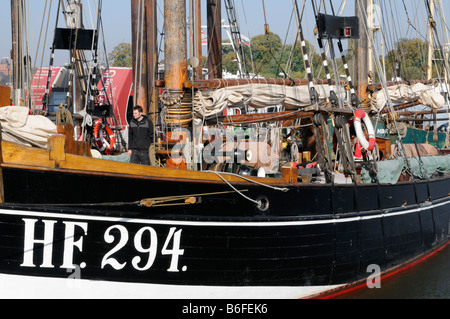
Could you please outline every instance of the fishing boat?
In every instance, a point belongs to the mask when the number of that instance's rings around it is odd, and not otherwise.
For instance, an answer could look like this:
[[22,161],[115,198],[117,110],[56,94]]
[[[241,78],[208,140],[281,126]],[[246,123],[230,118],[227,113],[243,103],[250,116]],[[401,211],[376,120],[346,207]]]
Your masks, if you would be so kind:
[[[215,25],[222,1],[207,0],[211,79],[203,79],[198,59],[190,58],[192,78],[188,79],[186,23],[186,3],[182,0],[164,0],[165,22],[164,80],[157,79],[156,38],[155,33],[156,1],[132,0],[133,46],[138,58],[134,68],[134,104],[143,105],[160,128],[150,151],[153,166],[137,165],[103,156],[96,158],[91,143],[78,139],[69,115],[73,99],[70,95],[57,111],[55,123],[44,115],[30,115],[30,106],[5,106],[0,108],[2,129],[0,171],[0,293],[1,297],[62,298],[219,298],[223,299],[316,298],[363,286],[370,280],[399,271],[448,246],[450,224],[450,160],[448,155],[423,153],[415,142],[416,156],[407,155],[399,133],[395,142],[396,157],[390,156],[390,141],[377,138],[368,112],[361,109],[368,86],[367,78],[359,74],[354,82],[349,75],[344,84],[330,78],[316,81],[308,71],[308,79],[220,79],[220,36]],[[354,39],[362,49],[371,40],[364,31],[366,0],[357,1],[356,17],[343,17],[316,13],[320,42]],[[97,40],[96,31],[83,30],[75,17],[69,28],[55,30],[75,57],[84,47],[70,36],[85,35],[90,42]],[[83,132],[93,131],[97,90],[85,88]],[[199,15],[192,14],[193,47],[200,51],[201,35]],[[238,115],[223,113],[226,108],[244,109],[248,106],[265,111]],[[72,3],[70,8],[57,8],[63,13],[77,12],[80,4]],[[229,21],[238,47],[239,37],[236,20]],[[283,105],[284,111],[266,112],[270,107]],[[295,0],[294,11],[300,23],[302,15]],[[94,69],[86,83],[96,86]],[[192,12],[197,13],[201,1],[192,1]],[[382,158],[373,152],[376,146],[386,151]],[[77,69],[78,59],[74,58],[69,73]],[[18,1],[12,0],[12,10],[18,14]],[[299,22],[298,40],[305,43]],[[356,155],[352,141],[362,144]],[[354,126],[356,137],[350,135],[350,123]],[[309,58],[304,54],[305,67],[309,70]],[[338,85],[349,88],[346,92],[337,91]],[[232,14],[232,1],[225,1]],[[387,107],[394,106],[387,94]],[[359,55],[360,62],[365,59],[363,50]],[[16,52],[15,71],[19,67]]]

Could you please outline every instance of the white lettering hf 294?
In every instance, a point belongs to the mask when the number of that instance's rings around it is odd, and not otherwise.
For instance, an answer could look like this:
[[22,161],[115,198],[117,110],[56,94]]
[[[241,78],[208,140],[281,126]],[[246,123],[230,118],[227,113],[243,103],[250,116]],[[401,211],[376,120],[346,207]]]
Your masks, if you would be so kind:
[[[132,268],[138,271],[145,271],[150,270],[157,257],[158,253],[158,239],[157,232],[152,227],[148,226],[139,229],[134,236],[133,241],[133,246],[137,253],[143,254],[147,257],[142,257],[137,254],[129,261],[120,261],[113,255],[121,250],[126,248],[130,237],[128,229],[122,225],[113,225],[106,230],[103,237],[105,242],[109,244],[117,242],[109,251],[105,253],[102,259],[101,265],[93,265],[102,268],[111,267],[116,270],[121,270],[131,261]],[[55,268],[53,260],[54,254],[53,250],[55,226],[59,221],[54,220],[44,220],[40,221],[44,226],[44,234],[42,239],[36,239],[35,232],[37,219],[24,219],[25,226],[24,239],[24,246],[23,263],[19,266],[26,267]],[[60,268],[73,269],[77,267],[73,262],[76,248],[79,253],[83,252],[84,239],[88,234],[88,223],[82,222],[63,221],[65,228],[64,239],[63,262]],[[179,257],[184,254],[184,249],[180,249],[181,243],[181,237],[182,229],[177,229],[174,227],[170,229],[160,252],[161,255],[171,255],[170,264],[166,272],[179,272]],[[35,252],[34,248],[35,244],[43,244],[42,255],[42,265],[35,265],[34,260],[34,256]],[[82,231],[77,240],[75,240],[75,234],[77,227]],[[80,262],[78,266],[82,269],[88,265],[84,262]],[[181,271],[186,271],[188,267],[182,266]],[[146,247],[142,243],[148,243]]]

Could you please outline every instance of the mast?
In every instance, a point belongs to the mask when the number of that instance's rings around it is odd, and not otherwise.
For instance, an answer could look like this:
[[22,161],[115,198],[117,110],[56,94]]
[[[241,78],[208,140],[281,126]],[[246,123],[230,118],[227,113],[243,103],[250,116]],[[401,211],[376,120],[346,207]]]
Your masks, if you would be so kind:
[[222,38],[221,34],[222,30],[221,19],[221,0],[207,0],[207,14],[208,54],[208,69],[209,79],[214,78],[222,78]]
[[21,5],[21,1],[11,0],[11,19],[12,41],[12,50],[11,54],[13,70],[13,105],[20,105],[23,101],[23,75],[24,71],[23,64],[23,53],[22,40]]
[[368,83],[368,61],[369,41],[366,30],[363,30],[367,16],[367,12],[368,4],[369,0],[357,0],[355,4],[356,16],[360,17],[359,18],[359,25],[362,30],[360,30],[360,37],[357,41],[356,52],[356,63],[357,87],[357,96],[360,103],[364,106],[368,101],[368,95],[367,91]]
[[190,10],[189,15],[189,20],[190,40],[191,38],[190,47],[190,52],[191,64],[193,68],[194,72],[194,80],[202,80],[202,65],[201,60],[202,54],[201,31],[201,4],[200,0],[189,0],[189,6]]
[[[373,55],[373,50],[372,43],[373,42],[369,41],[368,48],[368,70],[369,82],[372,83],[374,82],[375,74],[374,70]],[[369,33],[373,36],[374,36],[374,0],[368,0],[367,15]]]
[[[145,115],[150,113],[154,115],[157,110],[157,101],[155,83],[158,70],[157,51],[157,0],[131,0],[132,28],[132,44],[134,91],[134,105],[139,105],[143,107]],[[154,117],[152,122],[155,123]]]
[[428,32],[428,53],[427,70],[426,74],[427,80],[431,80],[432,78],[433,63],[434,51],[434,29],[435,23],[434,19],[435,7],[435,2],[434,0],[430,0],[429,3],[429,7],[430,11],[429,15]]
[[150,111],[152,120],[155,125],[156,123],[156,118],[158,107],[158,103],[157,90],[155,84],[157,77],[158,71],[157,38],[157,0],[147,0],[145,4],[146,12],[146,19],[147,23],[146,28],[146,39],[148,51],[146,55],[148,72],[147,87],[149,88],[149,92],[146,93],[150,102]]
[[176,91],[181,92],[183,89],[183,83],[187,81],[187,51],[186,28],[186,0],[164,0],[164,7],[165,51],[165,86],[167,91]]

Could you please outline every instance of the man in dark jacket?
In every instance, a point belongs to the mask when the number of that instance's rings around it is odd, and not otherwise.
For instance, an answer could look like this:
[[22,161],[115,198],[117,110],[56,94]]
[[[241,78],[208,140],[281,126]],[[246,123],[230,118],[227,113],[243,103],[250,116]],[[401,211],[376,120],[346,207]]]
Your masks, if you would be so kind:
[[128,145],[128,154],[130,157],[130,162],[132,163],[150,165],[149,152],[149,148],[154,139],[153,123],[148,117],[143,114],[143,108],[140,106],[135,106],[133,109],[133,118],[129,126]]

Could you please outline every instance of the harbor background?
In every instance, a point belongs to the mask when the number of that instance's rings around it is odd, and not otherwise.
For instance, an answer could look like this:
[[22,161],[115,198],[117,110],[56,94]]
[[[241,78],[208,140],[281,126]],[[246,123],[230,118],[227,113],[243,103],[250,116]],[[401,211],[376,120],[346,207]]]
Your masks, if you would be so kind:
[[450,246],[447,247],[423,262],[418,264],[413,267],[399,273],[392,277],[381,280],[381,288],[368,289],[368,288],[343,296],[337,299],[450,299]]

